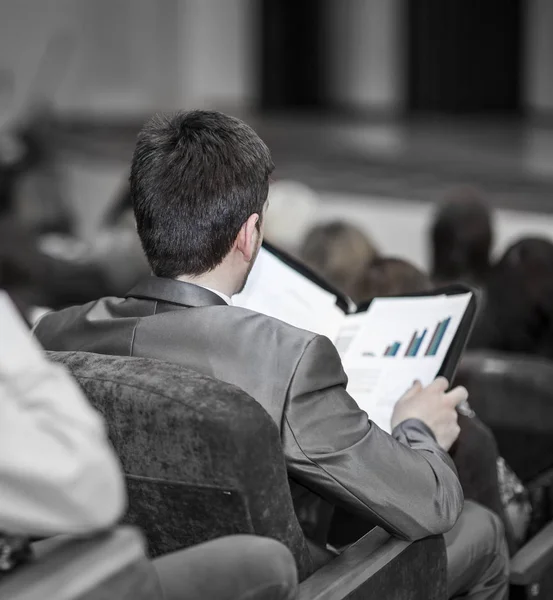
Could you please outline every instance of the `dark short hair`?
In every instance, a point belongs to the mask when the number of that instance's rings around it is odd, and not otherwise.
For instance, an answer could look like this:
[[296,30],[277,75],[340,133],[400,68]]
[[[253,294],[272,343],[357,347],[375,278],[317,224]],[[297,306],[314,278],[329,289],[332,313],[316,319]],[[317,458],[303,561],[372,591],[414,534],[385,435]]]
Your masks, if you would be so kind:
[[493,234],[490,210],[483,196],[478,190],[468,187],[460,187],[447,195],[436,215],[431,231],[432,253],[432,276],[437,281],[465,280],[477,283],[486,277],[490,267],[490,256],[493,240]]
[[137,229],[145,254],[154,273],[158,276],[171,278],[181,275],[199,275],[211,270],[221,263],[230,250],[242,226],[253,213],[261,216],[268,193],[269,178],[273,165],[268,148],[252,129],[239,119],[214,111],[179,112],[173,116],[157,115],[146,123],[138,136],[132,162],[130,180],[131,198],[137,224]]

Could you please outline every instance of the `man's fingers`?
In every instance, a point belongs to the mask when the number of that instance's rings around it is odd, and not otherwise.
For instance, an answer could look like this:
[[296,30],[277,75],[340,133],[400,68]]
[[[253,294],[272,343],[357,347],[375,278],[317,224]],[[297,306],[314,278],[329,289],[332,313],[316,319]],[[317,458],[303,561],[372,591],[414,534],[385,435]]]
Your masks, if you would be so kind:
[[437,377],[428,387],[427,389],[437,392],[446,392],[449,386],[449,383],[447,379],[443,377]]
[[468,392],[466,388],[461,386],[459,386],[445,394],[445,398],[451,405],[455,407],[464,402],[468,399]]
[[423,387],[420,381],[416,380],[411,387],[407,390],[403,396],[403,398],[409,398],[415,395],[421,391],[422,391]]

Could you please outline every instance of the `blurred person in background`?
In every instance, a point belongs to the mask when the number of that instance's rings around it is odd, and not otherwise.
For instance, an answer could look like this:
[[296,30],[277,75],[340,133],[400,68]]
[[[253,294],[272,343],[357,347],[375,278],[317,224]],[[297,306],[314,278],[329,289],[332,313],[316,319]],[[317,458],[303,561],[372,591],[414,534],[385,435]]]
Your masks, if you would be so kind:
[[40,243],[40,250],[52,261],[64,263],[75,270],[95,273],[102,279],[102,288],[96,287],[95,294],[79,302],[94,300],[103,295],[117,296],[123,294],[142,278],[150,273],[150,269],[145,258],[136,230],[136,224],[130,201],[130,189],[126,182],[121,191],[116,197],[112,208],[105,219],[102,227],[91,242],[84,242],[76,237],[56,234],[42,237]]
[[433,286],[428,275],[420,270],[411,263],[400,258],[390,257],[377,257],[364,270],[355,287],[354,300],[359,303],[371,300],[376,297],[399,296],[432,290]]
[[468,187],[461,187],[448,194],[436,213],[431,229],[431,255],[432,259],[431,276],[436,283],[441,284],[460,281],[480,285],[485,282],[490,269],[491,251],[493,243],[493,233],[492,218],[489,207],[483,196],[478,190]]
[[[13,194],[13,174],[7,173],[0,164],[0,286],[9,291],[16,305],[25,305],[25,318],[32,323],[46,309],[57,309],[94,300],[105,295],[115,295],[123,293],[141,277],[149,272],[136,231],[132,211],[120,209],[115,220],[99,232],[93,243],[87,244],[65,233],[51,233],[44,235],[26,224],[19,214],[17,198]],[[124,204],[125,192],[118,204]]]
[[549,359],[553,358],[553,243],[543,238],[525,238],[510,246],[492,270],[486,288],[487,300],[470,342],[471,347],[542,356]]
[[342,221],[334,221],[329,223],[318,225],[312,228],[305,237],[299,252],[300,258],[310,267],[340,291],[352,298],[356,295],[356,285],[365,269],[377,257],[377,250],[365,234],[355,226]]
[[33,322],[36,316],[46,309],[62,308],[74,304],[89,301],[96,298],[107,290],[106,279],[100,268],[95,263],[74,262],[63,256],[51,256],[41,251],[39,237],[14,216],[8,215],[0,218],[0,287],[7,290],[12,296],[13,300],[22,310],[27,321]]
[[312,223],[315,219],[320,202],[319,196],[309,187],[299,182],[284,180],[280,180],[270,183],[268,199],[268,206],[265,218],[265,237],[269,242],[295,256],[299,253],[300,245]]
[[15,194],[19,178],[25,171],[28,165],[29,160],[25,149],[20,141],[13,136],[9,135],[4,132],[0,132],[0,216],[7,214],[14,210],[15,202]]
[[43,275],[40,270],[33,239],[27,230],[21,226],[19,222],[11,218],[0,216],[0,288],[9,293],[12,301],[27,322],[32,321],[33,313],[33,307],[41,305],[46,299],[40,285]]
[[53,232],[70,232],[73,228],[73,217],[62,197],[56,163],[52,156],[53,134],[55,120],[47,106],[33,105],[24,115],[0,128],[0,215],[14,215],[36,233]]
[[38,307],[59,308],[95,298],[105,290],[102,274],[93,266],[89,268],[73,264],[64,257],[51,258],[40,250],[40,230],[65,230],[67,224],[61,211],[54,211],[50,216],[35,227],[23,217],[21,204],[25,204],[25,200],[18,194],[22,178],[41,161],[41,146],[35,133],[36,125],[33,119],[22,129],[17,129],[13,132],[1,131],[0,136],[0,288],[7,289],[26,320],[33,321]]

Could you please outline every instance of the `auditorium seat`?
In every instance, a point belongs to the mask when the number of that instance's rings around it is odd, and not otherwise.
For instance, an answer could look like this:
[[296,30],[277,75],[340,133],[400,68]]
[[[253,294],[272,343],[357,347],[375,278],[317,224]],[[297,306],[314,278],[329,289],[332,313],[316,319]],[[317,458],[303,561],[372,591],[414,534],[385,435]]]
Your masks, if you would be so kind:
[[145,545],[142,537],[134,528],[122,527],[114,531],[87,538],[76,538],[61,536],[38,542],[33,545],[34,556],[30,563],[21,566],[13,572],[0,576],[0,599],[5,600],[106,600],[110,599],[125,600],[157,600],[162,598],[157,577],[145,555]]
[[277,426],[258,403],[238,388],[188,370],[180,366],[142,358],[112,357],[76,352],[63,353],[49,352],[48,357],[67,366],[79,382],[90,401],[104,416],[108,425],[110,438],[121,460],[127,477],[130,507],[126,520],[141,527],[147,538],[151,556],[156,556],[222,536],[237,533],[250,533],[278,539],[292,551],[298,568],[301,598],[334,599],[368,597],[392,597],[401,600],[432,600],[446,597],[446,557],[443,539],[439,537],[411,543],[395,539],[377,527],[336,558],[329,554],[329,562],[316,571],[304,537],[295,515]]
[[475,351],[466,354],[461,363],[455,383],[465,385],[469,391],[471,406],[478,416],[494,432],[500,454],[522,480],[529,492],[534,512],[529,540],[511,559],[511,599],[522,598],[553,598],[553,363],[538,357],[522,356],[507,353]]

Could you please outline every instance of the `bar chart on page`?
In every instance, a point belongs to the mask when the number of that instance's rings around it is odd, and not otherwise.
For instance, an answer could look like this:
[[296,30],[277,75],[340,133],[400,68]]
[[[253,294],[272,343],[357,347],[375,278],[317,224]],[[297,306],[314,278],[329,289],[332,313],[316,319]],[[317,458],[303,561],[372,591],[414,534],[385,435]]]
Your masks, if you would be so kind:
[[389,432],[391,425],[391,417],[396,402],[417,380],[427,387],[439,374],[471,298],[470,293],[454,297],[427,297],[380,299],[373,300],[367,312],[356,316],[358,328],[343,358],[344,369],[348,377],[348,390],[360,407],[367,412],[370,419]]
[[400,351],[404,345],[401,341],[397,340],[387,345],[383,355],[385,357],[390,357],[403,356],[407,358],[413,358],[419,356],[425,356],[432,357],[437,355],[441,344],[445,334],[451,321],[451,317],[447,317],[437,324],[425,350],[422,349],[423,344],[427,338],[429,328],[424,328],[413,332],[405,346],[405,350],[400,354]]

